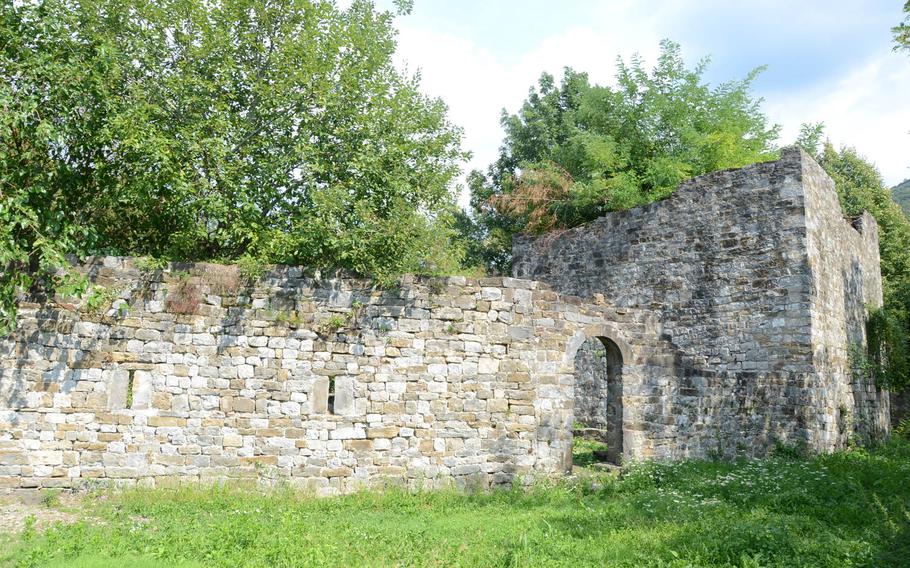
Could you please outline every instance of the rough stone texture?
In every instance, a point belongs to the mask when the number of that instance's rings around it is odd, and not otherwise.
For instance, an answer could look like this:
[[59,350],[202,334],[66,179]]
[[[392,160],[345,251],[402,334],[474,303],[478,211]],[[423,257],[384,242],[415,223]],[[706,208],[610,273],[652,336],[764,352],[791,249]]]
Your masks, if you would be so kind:
[[888,396],[855,374],[850,355],[863,347],[865,308],[881,304],[877,227],[870,216],[844,221],[831,182],[811,159],[797,151],[785,151],[780,161],[696,177],[663,202],[606,216],[586,226],[537,239],[516,240],[514,278],[403,279],[396,288],[380,289],[367,280],[280,267],[251,286],[234,268],[199,263],[144,273],[129,258],[96,258],[81,267],[93,282],[117,293],[106,313],[90,314],[81,306],[53,302],[20,304],[20,324],[12,336],[0,339],[0,488],[73,486],[99,479],[126,484],[154,484],[161,478],[288,480],[326,495],[390,481],[414,487],[503,484],[559,474],[570,468],[573,420],[604,429],[614,459],[673,458],[765,453],[775,442],[802,443],[819,452],[836,449],[855,436],[867,438],[888,432]]
[[606,408],[608,397],[608,383],[606,350],[603,343],[597,338],[592,337],[587,339],[579,349],[575,358],[575,373],[576,379],[574,395],[574,420],[585,427],[599,429],[607,429]]
[[[132,260],[110,257],[91,260],[83,269],[95,283],[116,291],[118,298],[106,313],[91,315],[73,305],[22,303],[18,330],[0,343],[0,488],[75,486],[95,479],[151,484],[164,477],[199,480],[233,478],[286,479],[326,495],[389,480],[415,487],[503,484],[563,473],[570,466],[574,353],[587,337],[612,333],[605,322],[624,322],[620,336],[646,349],[654,332],[646,315],[560,296],[538,283],[513,279],[403,279],[398,287],[381,290],[368,281],[334,275],[322,278],[295,268],[275,269],[252,288],[215,265],[184,265],[153,273],[139,271]],[[629,352],[628,374],[634,379],[648,368]]]
[[854,370],[850,359],[864,353],[866,310],[882,306],[878,228],[875,220],[867,211],[855,219],[848,221],[830,212],[840,212],[839,202],[830,179],[821,167],[807,156],[803,162],[802,178],[806,202],[806,221],[808,236],[808,255],[813,284],[811,300],[813,362],[816,370],[816,382],[810,395],[818,397],[814,405],[824,411],[823,423],[810,431],[810,446],[822,448],[840,447],[846,437],[854,435],[866,441],[890,430],[889,395]]
[[623,378],[624,452],[626,456],[675,458],[713,454],[764,453],[775,443],[804,443],[818,452],[839,448],[853,436],[870,437],[887,433],[888,396],[853,371],[848,353],[863,348],[865,308],[881,306],[877,225],[867,213],[852,223],[845,221],[831,181],[808,155],[791,148],[778,161],[709,174],[684,183],[670,199],[632,210],[610,214],[582,227],[537,238],[518,238],[514,246],[514,276],[548,282],[559,292],[587,298],[602,297],[618,308],[635,309],[653,315],[663,347],[649,351],[653,368],[661,367],[664,372],[644,376],[640,385]]

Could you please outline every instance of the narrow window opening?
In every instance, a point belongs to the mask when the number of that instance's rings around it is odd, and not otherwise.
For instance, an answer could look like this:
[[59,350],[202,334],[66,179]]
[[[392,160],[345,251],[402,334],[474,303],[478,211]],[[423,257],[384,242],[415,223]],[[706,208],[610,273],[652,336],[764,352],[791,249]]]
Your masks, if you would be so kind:
[[134,400],[134,370],[130,370],[128,373],[128,378],[126,392],[126,398],[125,407],[128,409],[132,409]]
[[330,377],[329,382],[327,404],[327,410],[329,414],[334,414],[335,412],[336,381],[334,377]]

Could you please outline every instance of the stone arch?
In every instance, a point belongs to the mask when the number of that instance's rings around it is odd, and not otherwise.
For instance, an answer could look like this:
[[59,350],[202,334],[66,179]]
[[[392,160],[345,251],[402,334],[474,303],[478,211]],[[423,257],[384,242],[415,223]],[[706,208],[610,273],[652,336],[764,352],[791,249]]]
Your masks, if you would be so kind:
[[619,348],[625,366],[633,362],[633,351],[616,326],[606,323],[588,326],[582,329],[577,330],[569,341],[567,345],[564,361],[571,366],[571,370],[574,371],[574,359],[579,349],[587,339],[595,337],[602,337],[611,340]]
[[623,423],[624,367],[631,362],[632,353],[627,343],[621,339],[616,329],[608,325],[596,325],[581,330],[574,335],[567,349],[566,358],[569,359],[574,379],[573,388],[574,423],[582,427],[578,434],[588,438],[592,438],[607,445],[606,453],[598,456],[599,460],[619,464],[626,448],[623,433]]

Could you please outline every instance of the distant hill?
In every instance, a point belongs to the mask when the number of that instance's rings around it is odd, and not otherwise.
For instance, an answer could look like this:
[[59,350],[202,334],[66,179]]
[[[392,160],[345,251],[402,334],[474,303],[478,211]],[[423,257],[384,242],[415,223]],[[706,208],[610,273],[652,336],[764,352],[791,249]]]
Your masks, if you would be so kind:
[[893,198],[901,207],[906,215],[910,218],[910,180],[909,178],[891,189]]

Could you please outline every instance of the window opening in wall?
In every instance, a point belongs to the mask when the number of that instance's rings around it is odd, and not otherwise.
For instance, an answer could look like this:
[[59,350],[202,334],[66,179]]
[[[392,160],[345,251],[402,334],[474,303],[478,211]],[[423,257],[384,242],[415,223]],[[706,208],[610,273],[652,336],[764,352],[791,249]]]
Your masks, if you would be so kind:
[[329,382],[327,404],[327,410],[329,414],[335,414],[335,406],[336,384],[334,377],[330,377]]
[[134,370],[130,370],[128,373],[128,377],[126,393],[126,398],[125,407],[128,409],[132,409],[134,398]]

